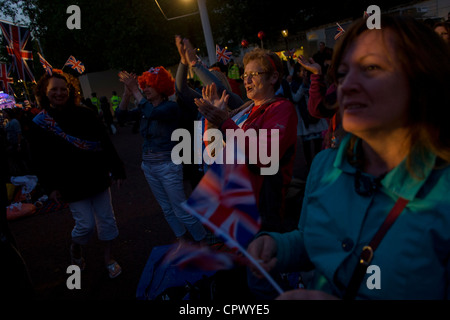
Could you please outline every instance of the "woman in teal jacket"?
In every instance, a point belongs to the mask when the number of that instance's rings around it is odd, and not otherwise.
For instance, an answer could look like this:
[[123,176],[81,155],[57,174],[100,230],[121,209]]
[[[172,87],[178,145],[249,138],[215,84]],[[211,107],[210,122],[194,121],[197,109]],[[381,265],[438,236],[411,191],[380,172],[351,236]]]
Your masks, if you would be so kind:
[[[283,293],[278,299],[448,299],[450,295],[449,279],[450,273],[450,199],[447,194],[450,187],[450,131],[447,124],[450,114],[449,74],[450,67],[448,46],[426,26],[412,18],[383,16],[381,20],[382,29],[368,29],[364,19],[355,22],[346,32],[337,45],[332,67],[336,79],[339,110],[345,132],[338,148],[324,150],[316,156],[309,175],[298,230],[286,234],[270,233],[263,234],[251,243],[248,250],[268,270],[314,270],[314,278],[308,283],[307,290],[301,289]],[[406,205],[376,247],[370,242],[396,203]],[[354,271],[361,258],[367,259],[366,269],[362,268],[362,278],[354,282]],[[364,250],[372,256],[372,260],[360,254]]]

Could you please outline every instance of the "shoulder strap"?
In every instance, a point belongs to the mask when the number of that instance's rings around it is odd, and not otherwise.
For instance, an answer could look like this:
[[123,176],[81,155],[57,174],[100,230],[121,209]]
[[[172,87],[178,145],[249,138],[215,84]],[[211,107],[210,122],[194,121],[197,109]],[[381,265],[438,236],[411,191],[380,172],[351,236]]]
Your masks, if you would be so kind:
[[344,299],[351,300],[349,299],[354,299],[358,291],[362,281],[366,273],[367,268],[372,260],[374,252],[385,235],[400,214],[403,210],[409,201],[403,198],[399,197],[394,206],[375,235],[372,239],[368,246],[364,246],[362,251],[357,265],[347,288],[344,295]]

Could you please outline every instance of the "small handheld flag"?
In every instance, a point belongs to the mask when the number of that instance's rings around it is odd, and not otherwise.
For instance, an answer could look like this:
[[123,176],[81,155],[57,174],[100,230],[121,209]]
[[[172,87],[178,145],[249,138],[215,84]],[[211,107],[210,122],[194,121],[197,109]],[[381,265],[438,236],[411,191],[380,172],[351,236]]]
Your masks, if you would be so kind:
[[373,14],[371,13],[366,12],[368,11],[364,11],[363,16],[364,19],[366,19]]
[[82,62],[78,60],[76,60],[74,56],[71,55],[68,59],[64,65],[65,66],[69,66],[73,69],[75,69],[78,73],[82,74],[85,70],[85,68]]
[[244,265],[248,262],[240,257],[236,254],[231,252],[223,252],[214,249],[208,246],[203,246],[187,243],[174,244],[170,247],[163,260],[162,264],[178,266],[181,269],[188,269],[210,271],[223,270],[232,269],[236,263]]
[[336,31],[336,33],[334,37],[334,40],[336,40],[343,35],[345,31],[339,24],[340,23],[336,23],[338,27]]
[[48,75],[52,75],[52,69],[53,69],[51,65],[46,61],[40,53],[38,53],[39,59],[44,69]]
[[218,45],[216,45],[216,55],[218,62],[221,62],[226,65],[230,60],[232,55],[232,53],[224,48],[222,48]]
[[[184,209],[196,217],[219,237],[223,238],[229,247],[238,249],[266,278],[278,292],[280,295],[283,291],[273,279],[249,253],[245,249],[249,243],[260,229],[261,222],[250,178],[250,173],[246,164],[239,164],[237,160],[242,154],[237,150],[230,149],[230,151],[237,151],[234,156],[235,160],[234,164],[225,163],[221,164],[213,163],[190,196],[189,199],[181,204]],[[224,147],[222,156],[225,160],[226,147]]]
[[296,49],[290,49],[286,51],[284,51],[284,55],[287,57],[290,57],[294,59],[296,58],[295,52],[296,54]]

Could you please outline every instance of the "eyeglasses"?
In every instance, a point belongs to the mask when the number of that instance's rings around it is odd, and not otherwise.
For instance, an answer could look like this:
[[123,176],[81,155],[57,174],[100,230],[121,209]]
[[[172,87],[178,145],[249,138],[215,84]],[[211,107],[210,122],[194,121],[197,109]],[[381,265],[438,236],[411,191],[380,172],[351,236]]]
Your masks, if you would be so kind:
[[249,73],[245,73],[240,76],[241,79],[244,80],[248,77],[251,76],[252,78],[256,76],[260,76],[258,75],[269,73],[267,72],[251,72]]

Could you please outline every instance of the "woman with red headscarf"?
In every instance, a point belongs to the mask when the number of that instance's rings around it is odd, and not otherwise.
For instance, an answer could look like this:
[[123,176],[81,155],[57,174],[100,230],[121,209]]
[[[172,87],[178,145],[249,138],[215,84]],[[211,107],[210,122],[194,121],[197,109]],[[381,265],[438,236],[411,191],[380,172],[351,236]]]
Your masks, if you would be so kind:
[[125,71],[119,74],[120,79],[125,85],[125,92],[123,100],[128,99],[133,95],[138,102],[138,106],[141,112],[140,132],[144,139],[142,163],[141,167],[149,185],[155,197],[163,210],[165,218],[178,240],[185,239],[187,230],[195,241],[202,241],[206,236],[206,231],[200,221],[188,213],[180,206],[185,199],[182,165],[173,163],[171,156],[172,149],[178,142],[171,140],[172,132],[179,127],[181,112],[180,108],[176,102],[169,100],[169,97],[175,93],[175,81],[172,76],[163,66],[152,68],[138,77]]

